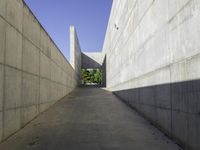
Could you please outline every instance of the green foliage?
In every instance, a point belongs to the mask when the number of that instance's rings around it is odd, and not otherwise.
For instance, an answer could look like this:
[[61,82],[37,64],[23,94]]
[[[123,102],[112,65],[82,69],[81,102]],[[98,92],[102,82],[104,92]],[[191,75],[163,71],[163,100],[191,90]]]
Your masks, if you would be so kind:
[[85,69],[82,69],[82,78],[83,84],[93,83],[96,84],[101,84],[102,80],[102,73],[101,69],[87,69],[89,70]]

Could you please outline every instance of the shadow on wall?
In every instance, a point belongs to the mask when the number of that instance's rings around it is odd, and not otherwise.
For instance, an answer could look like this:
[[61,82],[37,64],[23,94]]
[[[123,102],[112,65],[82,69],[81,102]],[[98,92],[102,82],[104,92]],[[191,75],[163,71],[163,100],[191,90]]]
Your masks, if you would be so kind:
[[100,64],[94,60],[83,53],[82,54],[82,59],[81,57],[82,61],[82,68],[91,68],[96,69],[101,68],[101,64]]
[[106,76],[106,56],[105,56],[102,66],[102,87],[106,87],[107,86],[106,83],[107,83]]
[[200,137],[200,80],[193,80],[195,81],[190,81],[178,83],[165,84],[140,88],[132,89],[118,91],[112,92],[132,107],[142,114],[154,124],[182,145],[187,149],[200,149],[200,145],[199,141]]

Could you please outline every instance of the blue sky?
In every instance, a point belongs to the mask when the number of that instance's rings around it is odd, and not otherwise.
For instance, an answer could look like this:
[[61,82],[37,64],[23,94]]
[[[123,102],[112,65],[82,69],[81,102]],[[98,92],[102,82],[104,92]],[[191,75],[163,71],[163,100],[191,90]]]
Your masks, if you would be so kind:
[[112,4],[112,0],[25,0],[25,1],[39,21],[63,53],[69,61],[69,26],[73,24],[76,28],[79,39],[80,44],[83,51],[101,51],[103,44],[106,30],[109,17]]

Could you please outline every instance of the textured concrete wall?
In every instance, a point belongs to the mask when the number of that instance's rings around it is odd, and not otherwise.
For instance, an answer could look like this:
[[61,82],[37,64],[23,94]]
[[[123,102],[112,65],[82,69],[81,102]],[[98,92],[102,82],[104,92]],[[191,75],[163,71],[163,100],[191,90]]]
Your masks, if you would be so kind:
[[104,54],[101,52],[83,52],[82,55],[82,68],[101,68],[103,63],[104,58]]
[[[198,40],[200,38],[199,29],[200,16],[199,9],[200,2],[197,0],[145,0],[141,1],[133,0],[123,0],[125,1],[113,0],[113,5],[103,50],[107,55],[107,82],[108,88],[115,90],[127,88],[139,87],[151,85],[197,79],[200,74],[199,70],[192,66],[198,66],[198,57],[200,46]],[[120,29],[115,28],[115,24]]]
[[79,80],[81,77],[81,64],[82,66],[81,62],[82,64],[81,58],[82,60],[81,52],[81,48],[80,46],[78,37],[74,26],[70,26],[70,62],[76,73],[79,75]]
[[[199,138],[200,140],[200,117],[198,113],[200,112],[200,104],[199,97],[200,89],[198,89],[200,76],[199,66],[200,62],[200,30],[199,26],[200,22],[200,0],[114,0],[111,14],[105,40],[103,51],[106,55],[107,79],[107,85],[108,89],[113,91],[126,101],[143,113],[152,121],[157,123],[158,125],[186,147],[193,149],[200,149]],[[137,105],[137,90],[139,90],[139,105]]]
[[0,0],[0,141],[6,138],[25,125],[31,120],[58,100],[60,99],[73,90],[77,84],[77,76],[73,69],[45,31],[22,0]]

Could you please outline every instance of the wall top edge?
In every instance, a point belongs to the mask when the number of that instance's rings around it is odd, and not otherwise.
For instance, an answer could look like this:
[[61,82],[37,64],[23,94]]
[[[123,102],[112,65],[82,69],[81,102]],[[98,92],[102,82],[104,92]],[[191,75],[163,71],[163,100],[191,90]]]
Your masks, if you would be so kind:
[[32,11],[29,7],[25,1],[26,0],[22,0],[22,1],[24,5],[23,7],[27,7],[32,16],[33,16],[41,28],[42,30],[43,28],[43,30],[47,35],[50,39],[52,43],[53,43],[60,53],[64,58],[68,64],[69,64],[72,69],[73,69],[73,68],[69,62],[61,51],[60,49],[49,34],[39,21]]

